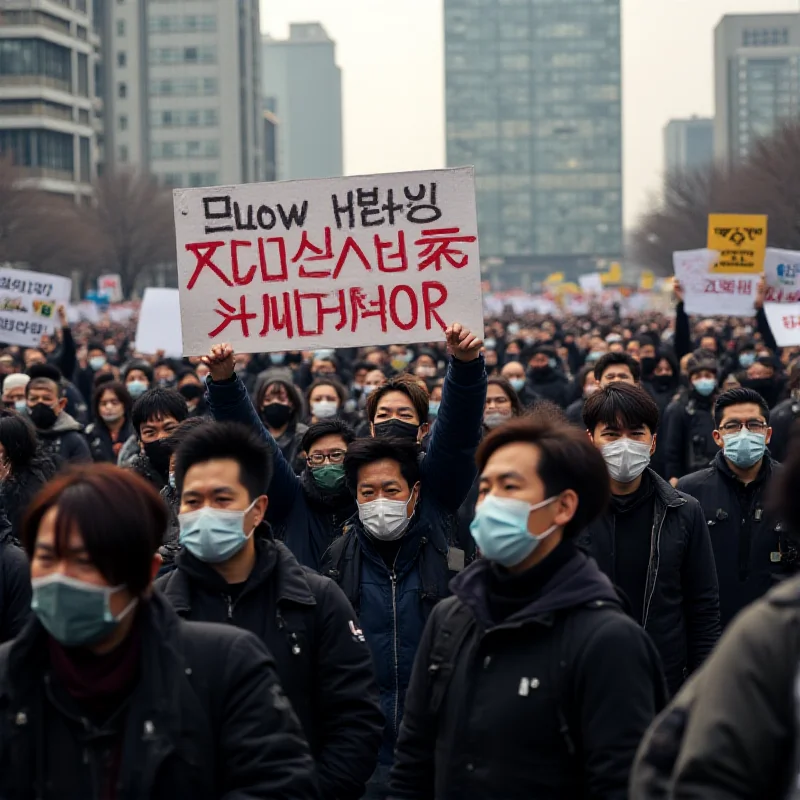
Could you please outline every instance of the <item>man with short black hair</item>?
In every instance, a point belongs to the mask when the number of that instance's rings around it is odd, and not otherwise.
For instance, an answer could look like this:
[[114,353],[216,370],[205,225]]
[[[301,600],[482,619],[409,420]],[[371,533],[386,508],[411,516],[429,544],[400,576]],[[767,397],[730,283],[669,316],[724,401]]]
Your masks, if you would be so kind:
[[714,438],[719,450],[711,466],[682,478],[678,485],[679,490],[697,499],[703,510],[710,532],[719,584],[721,623],[724,629],[742,608],[762,596],[780,580],[796,573],[800,567],[798,548],[800,542],[788,533],[766,507],[765,498],[779,466],[771,457],[767,448],[773,434],[768,422],[769,410],[764,398],[751,389],[740,388],[727,391],[718,397],[714,410],[715,425]]
[[383,726],[370,651],[352,606],[336,583],[301,566],[284,545],[274,541],[264,521],[269,502],[267,493],[274,469],[269,447],[255,433],[236,423],[211,423],[197,427],[180,445],[175,456],[175,479],[181,502],[179,518],[181,550],[175,558],[176,570],[160,578],[156,583],[181,617],[192,621],[226,622],[255,633],[264,642],[275,659],[283,687],[302,724],[317,766],[322,798],[358,800],[375,766]]
[[602,387],[621,381],[634,385],[639,384],[641,376],[641,370],[639,362],[628,353],[610,352],[601,357],[594,366],[594,377]]
[[650,634],[661,655],[669,688],[674,694],[690,672],[697,668],[712,650],[720,634],[718,588],[711,543],[700,503],[674,489],[648,467],[656,446],[658,407],[644,389],[619,381],[589,396],[584,407],[584,422],[594,444],[602,453],[611,476],[611,508],[588,527],[581,541],[628,600],[633,618]]
[[532,347],[523,354],[523,363],[528,362],[528,384],[532,391],[542,399],[548,400],[562,408],[566,408],[572,400],[571,382],[559,367],[558,357],[554,348],[549,345],[540,344]]

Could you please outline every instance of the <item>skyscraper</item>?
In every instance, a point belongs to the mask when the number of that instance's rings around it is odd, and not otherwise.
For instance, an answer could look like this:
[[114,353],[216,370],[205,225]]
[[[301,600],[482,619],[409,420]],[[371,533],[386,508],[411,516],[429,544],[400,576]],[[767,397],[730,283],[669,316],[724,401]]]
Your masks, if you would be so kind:
[[105,132],[104,150],[106,168],[133,166],[152,173],[168,186],[192,186],[259,181],[264,178],[263,123],[259,62],[259,8],[257,0],[238,0],[234,3],[203,0],[106,0],[102,24]]
[[714,120],[709,118],[700,118],[695,116],[689,119],[678,119],[670,120],[664,129],[665,176],[677,171],[687,171],[710,166],[714,160]]
[[0,153],[10,155],[29,185],[42,190],[88,201],[96,168],[93,121],[94,111],[96,51],[99,43],[92,26],[92,7],[84,0],[63,0],[59,3],[41,3],[36,0],[5,0],[0,6]]
[[715,29],[715,156],[723,165],[732,166],[747,156],[754,142],[774,132],[782,121],[800,116],[800,13],[754,15],[725,15]]
[[274,111],[280,121],[277,130],[277,173],[280,180],[342,176],[343,170],[343,149],[341,71],[336,63],[335,44],[320,23],[290,24],[290,37],[286,40],[263,38],[262,55],[262,88],[264,97],[274,98]]
[[448,166],[475,164],[476,170],[481,256],[503,260],[505,279],[524,283],[550,271],[565,271],[571,275],[596,268],[603,260],[619,258],[622,250],[621,49],[620,0],[503,0],[445,0],[445,36],[447,156]]

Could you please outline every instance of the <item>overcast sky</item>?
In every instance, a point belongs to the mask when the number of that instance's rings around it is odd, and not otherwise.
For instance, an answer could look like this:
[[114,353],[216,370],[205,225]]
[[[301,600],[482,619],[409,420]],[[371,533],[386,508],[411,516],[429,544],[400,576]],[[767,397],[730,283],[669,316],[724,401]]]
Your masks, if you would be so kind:
[[[280,38],[288,35],[288,22],[321,21],[337,44],[337,60],[343,71],[344,99],[345,170],[350,174],[434,168],[445,164],[442,0],[261,0],[262,30]],[[669,119],[693,115],[713,116],[713,28],[724,13],[800,11],[800,0],[623,0],[623,59],[625,216],[628,226],[648,207],[653,192],[659,188],[663,161],[662,128]]]

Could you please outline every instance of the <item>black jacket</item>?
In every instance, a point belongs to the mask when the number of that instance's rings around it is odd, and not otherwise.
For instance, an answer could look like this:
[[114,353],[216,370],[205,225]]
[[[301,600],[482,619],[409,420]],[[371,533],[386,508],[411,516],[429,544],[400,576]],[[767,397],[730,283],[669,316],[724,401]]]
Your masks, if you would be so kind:
[[42,452],[38,452],[26,467],[12,470],[11,474],[0,482],[0,505],[5,511],[11,524],[13,537],[20,539],[22,519],[32,499],[39,491],[53,476],[57,469],[56,463]]
[[342,800],[359,798],[375,766],[383,728],[371,656],[353,609],[336,583],[300,566],[285,546],[263,537],[257,539],[257,563],[236,601],[230,598],[228,585],[212,567],[199,561],[184,549],[175,558],[177,569],[158,579],[157,584],[182,618],[212,622],[228,622],[258,635],[274,657],[283,687],[302,724],[316,761],[322,797]]
[[679,478],[705,467],[713,460],[718,449],[712,435],[715,428],[712,410],[714,398],[704,398],[692,391],[669,404],[665,413],[663,424],[666,428],[666,435],[662,437],[661,445],[665,448],[667,480]]
[[[650,558],[644,600],[644,618],[639,621],[652,638],[662,658],[668,687],[674,694],[686,677],[700,665],[712,650],[720,635],[719,593],[711,541],[700,504],[692,498],[675,490],[650,469],[649,476],[655,483],[655,503],[652,529],[641,533],[651,539]],[[615,518],[610,512],[593,522],[581,536],[578,541],[597,561],[602,570],[615,582]]]
[[[129,800],[218,800],[293,798],[299,800],[317,797],[313,762],[298,722],[281,689],[273,660],[255,636],[228,626],[182,622],[157,593],[137,609],[142,627],[141,674],[126,707],[117,797]],[[92,778],[110,755],[106,737],[82,716],[81,710],[51,677],[46,632],[34,617],[16,640],[0,646],[0,796],[5,800],[64,800],[68,799],[99,800],[100,793]]]
[[0,510],[0,644],[16,637],[25,625],[30,614],[31,593],[30,573],[28,561],[24,551],[14,543],[11,526],[4,511]]
[[91,455],[85,435],[83,426],[63,410],[58,416],[53,426],[47,429],[36,429],[43,453],[53,459],[59,466],[69,463],[80,463],[91,462]]
[[756,479],[746,488],[732,471],[720,450],[711,467],[685,477],[678,484],[679,490],[697,499],[702,507],[711,537],[719,585],[721,621],[723,629],[742,608],[766,593],[780,580],[797,572],[800,567],[797,541],[784,530],[779,521],[772,517],[765,506],[765,495],[774,472],[780,466],[766,455]]
[[621,609],[612,585],[591,560],[576,550],[544,586],[538,598],[500,624],[493,624],[487,603],[489,562],[479,559],[450,583],[455,595],[439,604],[430,617],[417,654],[391,776],[389,797],[398,800],[573,800],[584,797],[596,800],[625,800],[630,766],[641,736],[666,700],[658,656],[649,638]]
[[795,421],[800,417],[800,400],[793,398],[789,398],[779,403],[770,413],[769,423],[773,430],[770,446],[770,452],[773,458],[779,462],[785,461],[789,451],[789,446]]
[[[95,421],[86,427],[86,435],[93,461],[97,463],[106,463],[117,464],[119,454],[114,452],[114,442],[108,429],[102,421]],[[122,447],[129,438],[134,435],[135,431],[130,421],[128,419],[121,429],[116,443]]]
[[564,373],[557,369],[552,368],[545,376],[536,376],[531,369],[528,373],[528,385],[539,399],[549,401],[564,409],[568,406],[572,398],[571,381]]

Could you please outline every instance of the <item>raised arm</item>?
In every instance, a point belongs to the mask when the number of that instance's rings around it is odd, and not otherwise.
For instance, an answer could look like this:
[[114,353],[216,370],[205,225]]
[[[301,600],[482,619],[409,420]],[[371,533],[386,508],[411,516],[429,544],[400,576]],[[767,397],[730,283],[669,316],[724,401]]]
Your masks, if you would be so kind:
[[486,396],[487,380],[483,359],[480,355],[482,344],[480,337],[456,323],[447,329],[447,344],[452,357],[446,375],[440,409],[421,468],[424,491],[431,491],[442,506],[455,513],[467,496],[476,476],[475,454],[481,439],[482,419]]
[[755,305],[756,313],[755,317],[757,330],[761,335],[766,347],[770,349],[773,353],[777,354],[780,349],[776,341],[772,332],[763,307],[766,293],[766,280],[764,276],[761,276],[754,305]]
[[679,361],[685,355],[691,351],[691,338],[689,318],[685,311],[684,304],[684,291],[682,286],[679,281],[675,280],[673,290],[677,301],[676,306],[675,334],[673,343],[676,359]]
[[[56,363],[65,379],[70,381],[73,379],[77,364],[76,345],[67,319],[65,306],[61,305],[58,308],[58,314],[62,335],[60,350]],[[84,398],[87,402],[91,402],[91,398]]]
[[269,490],[269,505],[266,518],[271,522],[281,522],[289,513],[294,503],[300,500],[301,488],[300,480],[284,457],[280,448],[262,422],[253,405],[246,388],[234,371],[234,352],[230,344],[213,345],[208,356],[202,359],[210,368],[210,379],[207,383],[207,400],[209,408],[215,420],[235,422],[250,428],[265,441],[271,450],[273,463],[273,475]]

